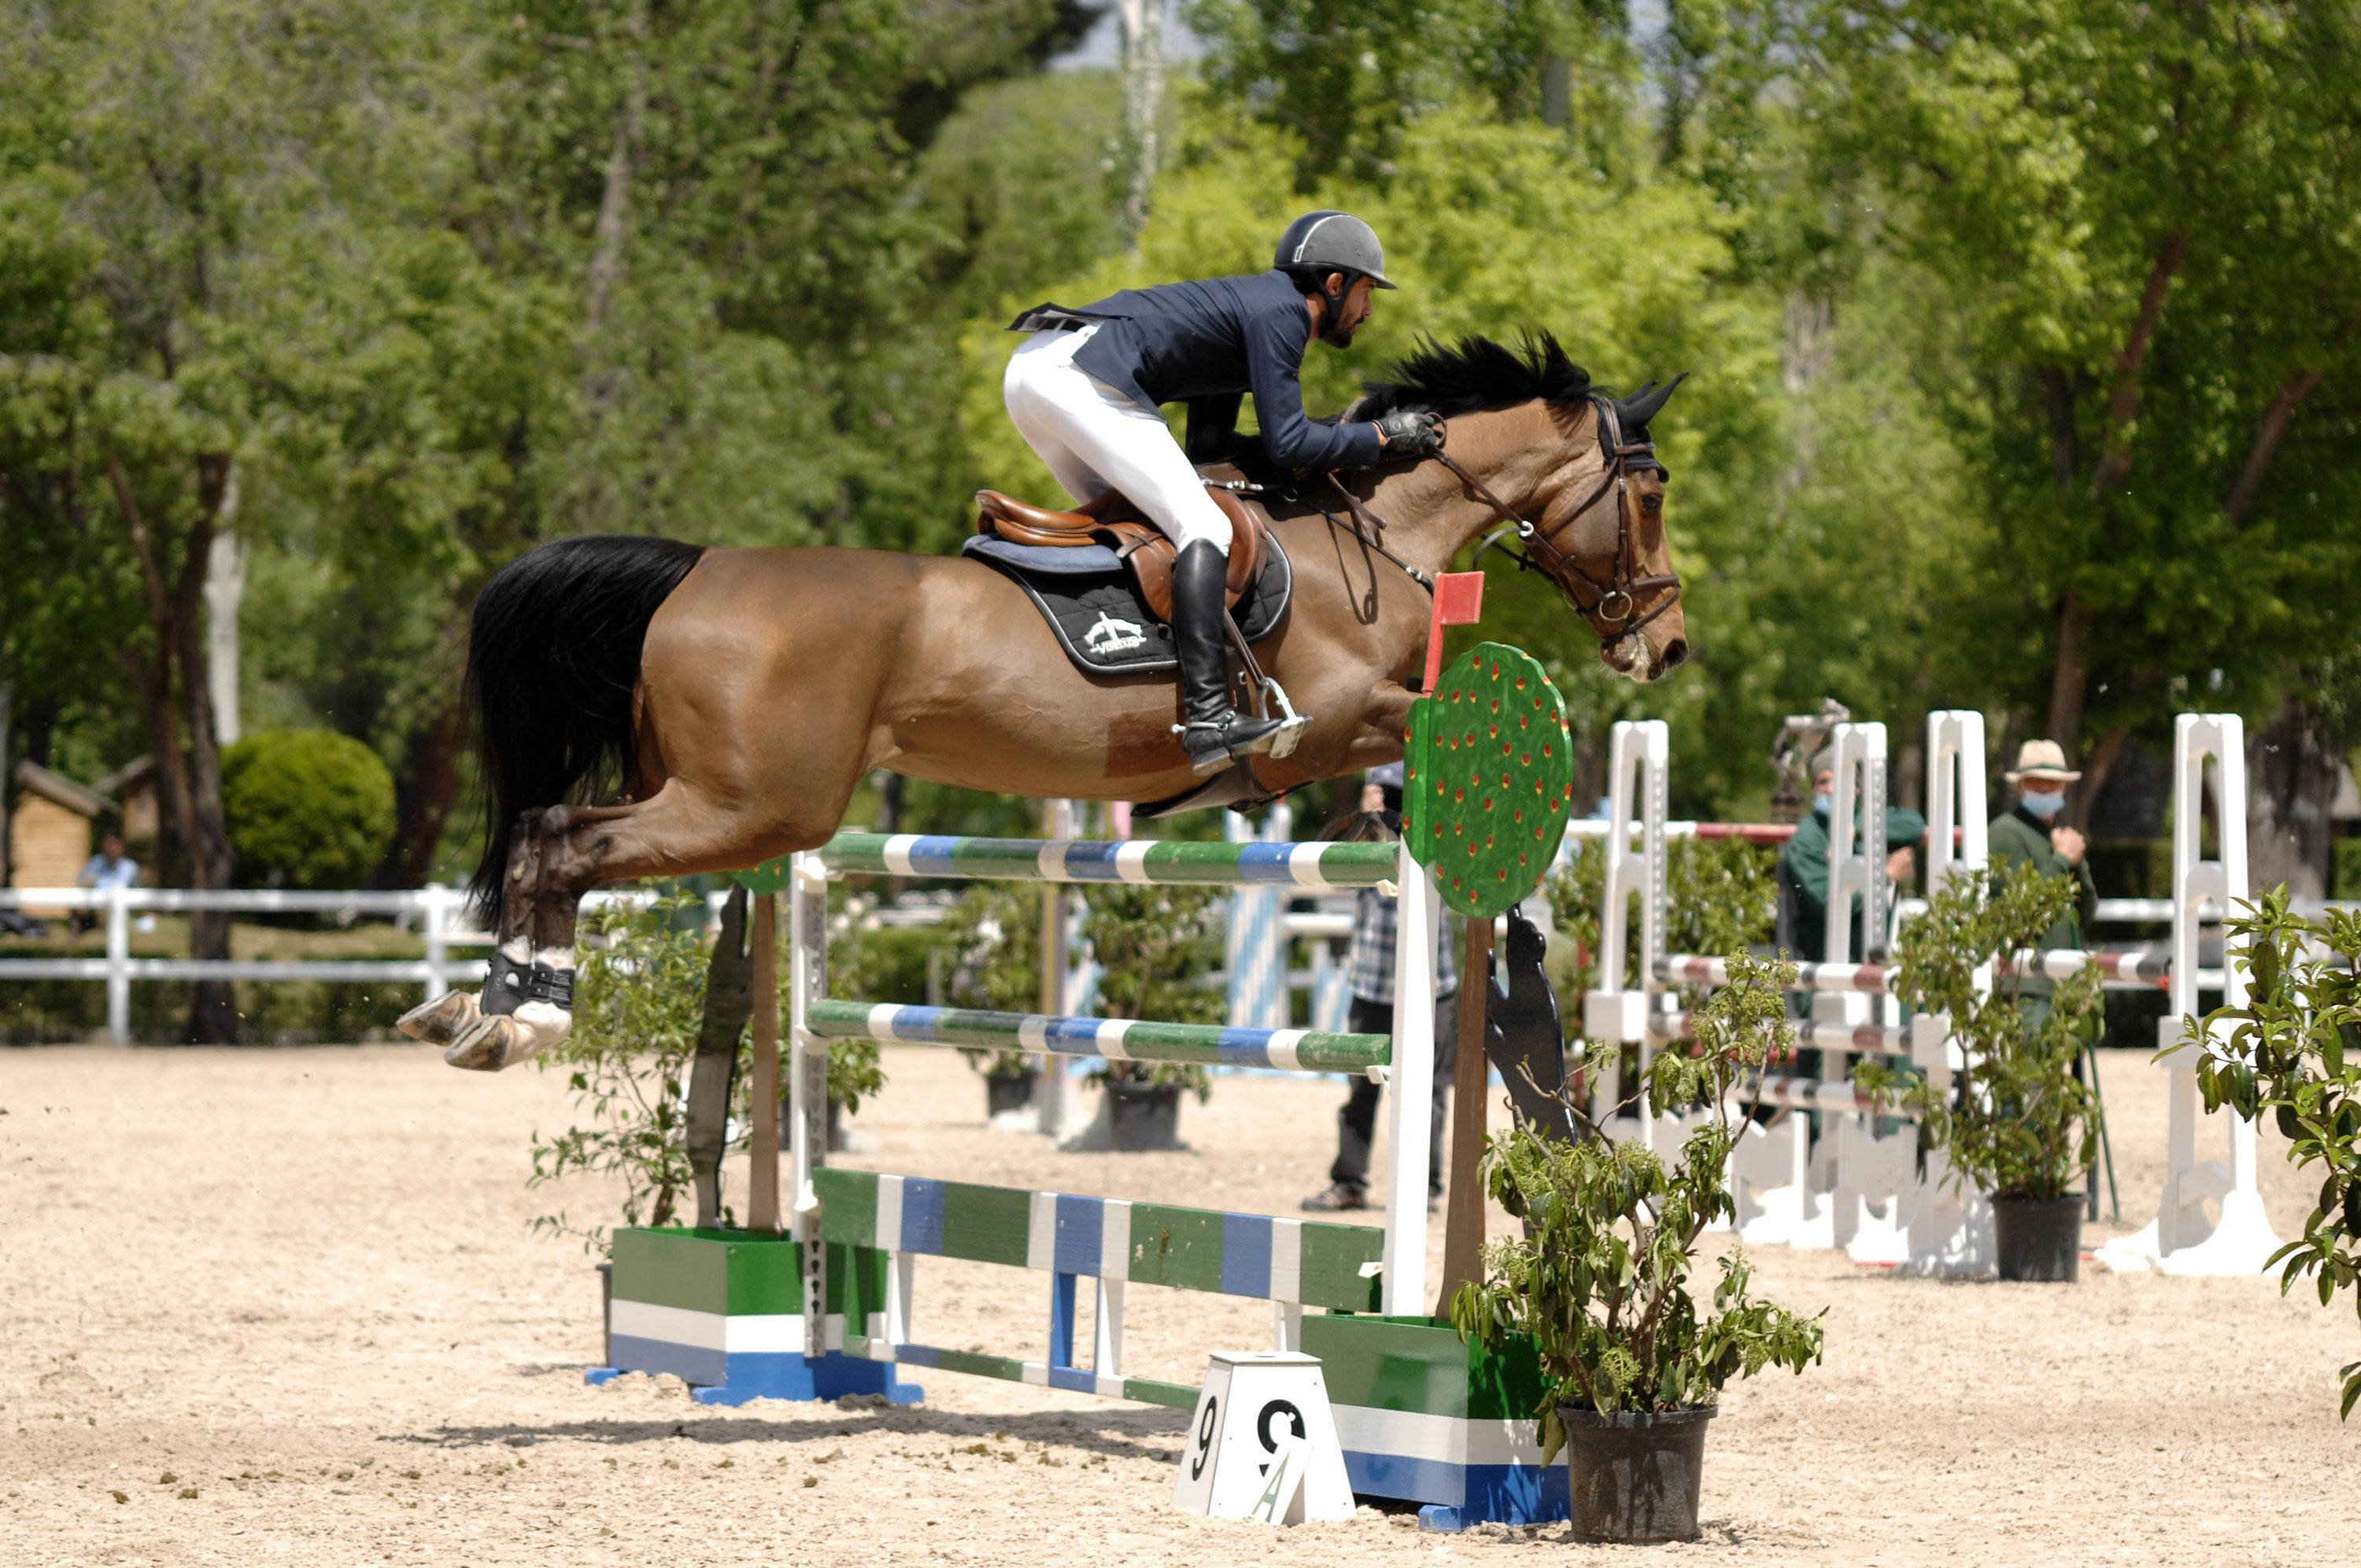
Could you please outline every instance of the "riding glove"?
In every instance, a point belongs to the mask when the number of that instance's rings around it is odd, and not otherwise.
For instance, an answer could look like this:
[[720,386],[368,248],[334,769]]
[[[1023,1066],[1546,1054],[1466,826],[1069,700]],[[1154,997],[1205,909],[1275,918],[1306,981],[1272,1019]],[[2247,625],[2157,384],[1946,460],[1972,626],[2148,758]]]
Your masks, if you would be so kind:
[[1384,441],[1384,456],[1389,459],[1400,457],[1423,458],[1443,450],[1445,433],[1442,419],[1428,411],[1405,409],[1388,413],[1375,422]]

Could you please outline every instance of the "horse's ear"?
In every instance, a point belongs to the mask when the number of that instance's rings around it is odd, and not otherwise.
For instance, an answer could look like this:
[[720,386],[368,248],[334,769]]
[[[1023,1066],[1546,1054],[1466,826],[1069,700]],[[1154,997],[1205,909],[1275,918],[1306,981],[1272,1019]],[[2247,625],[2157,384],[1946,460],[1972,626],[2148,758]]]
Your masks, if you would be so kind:
[[1643,430],[1691,372],[1684,371],[1659,388],[1653,380],[1628,398],[1617,400],[1615,404],[1621,428],[1627,433]]

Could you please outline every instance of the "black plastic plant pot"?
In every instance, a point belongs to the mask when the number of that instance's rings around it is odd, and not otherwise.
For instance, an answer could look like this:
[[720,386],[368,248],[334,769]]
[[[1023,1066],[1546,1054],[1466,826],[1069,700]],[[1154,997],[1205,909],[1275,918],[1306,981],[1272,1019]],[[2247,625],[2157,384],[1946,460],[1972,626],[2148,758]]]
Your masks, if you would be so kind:
[[988,1116],[996,1116],[1005,1112],[1021,1110],[1030,1105],[1038,1074],[1038,1069],[1027,1065],[1017,1069],[994,1070],[985,1075]]
[[2057,1199],[1998,1198],[1992,1200],[1999,1278],[2009,1281],[2057,1283],[2074,1283],[2078,1278],[2084,1198],[2081,1194],[2070,1194]]
[[1559,1414],[1565,1430],[1571,1522],[1576,1534],[1587,1540],[1644,1544],[1697,1538],[1701,1465],[1707,1430],[1714,1407],[1660,1413],[1621,1412],[1605,1416],[1587,1409],[1560,1408]]
[[1115,1151],[1138,1152],[1179,1148],[1178,1127],[1181,1083],[1146,1083],[1110,1079],[1104,1085],[1110,1118],[1110,1146]]

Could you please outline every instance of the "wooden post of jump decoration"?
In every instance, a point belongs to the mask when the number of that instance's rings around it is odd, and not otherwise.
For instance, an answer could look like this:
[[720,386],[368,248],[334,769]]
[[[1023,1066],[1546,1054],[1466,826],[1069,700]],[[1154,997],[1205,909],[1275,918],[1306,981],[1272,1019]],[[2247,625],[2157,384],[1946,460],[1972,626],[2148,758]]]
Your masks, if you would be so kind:
[[779,1089],[780,1045],[776,948],[776,893],[752,895],[752,946],[753,1005],[751,1103],[749,1228],[774,1233],[780,1230],[778,1178],[780,1147]]
[[[749,938],[752,948],[752,1053],[747,1224],[750,1229],[777,1233],[785,1229],[781,1199],[781,1014],[777,964],[777,896],[793,883],[796,861],[790,855],[731,874],[731,880],[747,890],[750,902]],[[791,926],[798,970],[803,966],[805,932]]]
[[1572,767],[1570,735],[1563,700],[1538,663],[1518,649],[1489,642],[1477,645],[1443,672],[1411,713],[1405,768],[1405,838],[1413,856],[1434,876],[1443,903],[1469,920],[1462,975],[1442,1302],[1480,1274],[1484,1226],[1483,1193],[1477,1179],[1486,1121],[1485,1020],[1492,923],[1535,891],[1554,858],[1570,814]]

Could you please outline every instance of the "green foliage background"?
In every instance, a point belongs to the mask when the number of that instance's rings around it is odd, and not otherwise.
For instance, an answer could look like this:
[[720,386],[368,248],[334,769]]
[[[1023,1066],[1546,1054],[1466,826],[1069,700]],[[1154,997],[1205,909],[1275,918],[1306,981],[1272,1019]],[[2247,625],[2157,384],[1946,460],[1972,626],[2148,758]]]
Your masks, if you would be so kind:
[[223,760],[225,807],[243,885],[304,889],[353,888],[367,880],[383,854],[394,823],[392,776],[377,755],[358,740],[331,731],[272,729],[245,738],[226,751]]
[[[1146,227],[1128,245],[1120,221],[1121,92],[1106,70],[1042,70],[1090,21],[1072,0],[727,0],[673,9],[632,0],[437,1],[389,10],[341,0],[20,5],[0,19],[0,660],[16,751],[90,779],[155,746],[132,698],[147,603],[126,497],[168,559],[218,461],[237,477],[232,527],[253,549],[242,691],[249,727],[332,728],[377,751],[394,777],[396,822],[379,881],[465,873],[476,820],[454,717],[467,612],[489,574],[539,540],[591,528],[658,532],[713,543],[953,548],[978,483],[1055,497],[998,406],[1015,310],[1191,274],[1257,269],[1295,212],[1338,204],[1376,222],[1401,285],[1349,355],[1314,346],[1304,377],[1313,411],[1331,411],[1420,335],[1553,330],[1605,387],[1696,371],[1658,424],[1696,663],[1647,691],[1601,673],[1588,634],[1535,582],[1496,572],[1481,629],[1549,663],[1589,746],[1620,716],[1671,718],[1676,813],[1744,817],[1761,808],[1775,719],[1832,695],[1909,737],[1929,707],[1980,707],[2013,739],[2063,729],[2088,752],[2163,740],[2178,707],[2237,707],[2332,761],[2361,737],[2350,567],[2361,533],[2361,117],[2348,87],[2361,22],[2350,6],[2120,7],[2090,0],[1907,0],[1864,14],[1839,0],[1506,0],[1500,4],[1189,0],[1199,54],[1175,67]],[[920,827],[979,819],[974,800],[917,784],[880,801]]]

